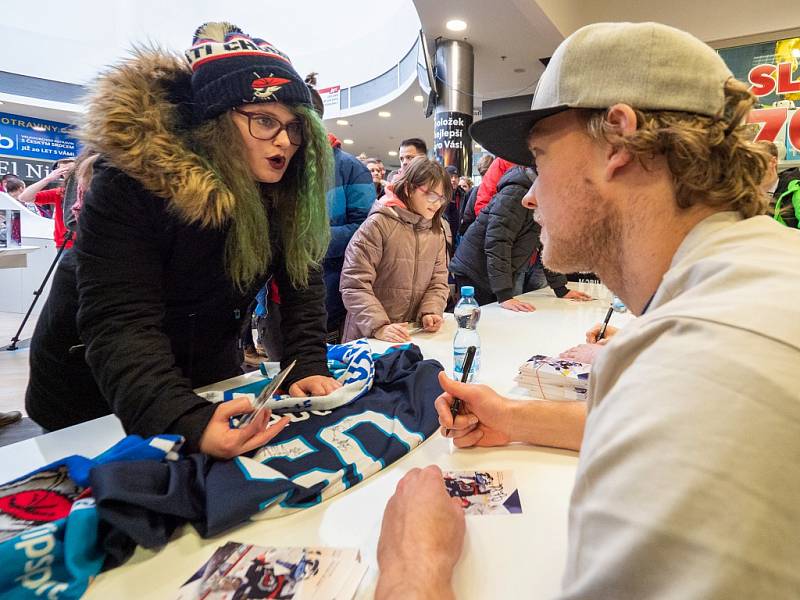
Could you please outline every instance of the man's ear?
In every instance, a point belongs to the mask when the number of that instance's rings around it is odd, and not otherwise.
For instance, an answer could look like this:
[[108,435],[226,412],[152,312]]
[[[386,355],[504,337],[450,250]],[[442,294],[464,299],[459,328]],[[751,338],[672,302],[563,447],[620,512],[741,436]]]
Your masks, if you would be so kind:
[[[635,112],[629,105],[623,104],[616,104],[608,109],[605,119],[608,124],[611,125],[612,132],[617,135],[623,137],[630,135],[636,131],[637,125],[637,118]],[[623,168],[633,161],[633,157],[631,153],[619,145],[608,144],[605,157],[606,161],[605,175],[608,182],[616,175],[618,170]]]

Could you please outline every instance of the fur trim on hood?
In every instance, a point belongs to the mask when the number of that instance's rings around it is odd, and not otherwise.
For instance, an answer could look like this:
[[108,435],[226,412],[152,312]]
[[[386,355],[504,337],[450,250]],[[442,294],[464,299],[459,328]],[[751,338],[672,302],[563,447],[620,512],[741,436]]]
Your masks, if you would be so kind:
[[235,198],[227,186],[214,172],[208,161],[191,149],[187,134],[191,125],[191,70],[183,57],[158,49],[147,48],[135,50],[131,59],[110,68],[97,79],[88,101],[88,111],[79,135],[82,142],[103,156],[108,162],[139,182],[147,191],[168,201],[172,210],[187,223],[216,228],[222,226],[233,213]]

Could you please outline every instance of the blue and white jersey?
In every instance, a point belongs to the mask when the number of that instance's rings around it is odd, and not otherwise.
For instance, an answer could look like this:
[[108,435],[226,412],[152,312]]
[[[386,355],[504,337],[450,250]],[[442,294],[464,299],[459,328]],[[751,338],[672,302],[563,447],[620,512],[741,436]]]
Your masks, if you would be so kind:
[[412,347],[374,359],[372,386],[335,408],[321,408],[329,399],[315,399],[309,408],[289,411],[290,424],[267,445],[250,456],[220,462],[203,455],[195,455],[170,463],[109,464],[92,470],[92,487],[102,518],[141,545],[154,548],[165,544],[174,528],[182,522],[190,521],[202,536],[214,536],[248,519],[273,518],[313,506],[359,483],[406,454],[436,431],[439,422],[433,403],[442,391],[437,379],[442,367],[437,361],[423,360],[418,347]]

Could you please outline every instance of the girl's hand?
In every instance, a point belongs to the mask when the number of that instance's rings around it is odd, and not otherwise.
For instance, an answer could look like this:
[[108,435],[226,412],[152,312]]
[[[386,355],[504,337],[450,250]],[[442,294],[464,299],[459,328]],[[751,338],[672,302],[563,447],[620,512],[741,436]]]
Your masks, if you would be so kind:
[[330,377],[317,375],[304,378],[294,383],[288,390],[290,395],[294,397],[321,396],[325,396],[342,387],[341,383]]
[[250,413],[254,410],[251,401],[245,397],[225,402],[219,404],[207,425],[200,440],[200,448],[201,452],[223,459],[230,459],[258,448],[264,445],[278,434],[289,423],[289,418],[285,417],[269,427],[265,427],[272,412],[268,410],[264,411],[245,427],[238,429],[231,428],[229,422],[230,418],[237,415]]
[[374,338],[381,340],[394,343],[401,343],[411,341],[411,337],[408,332],[407,327],[407,323],[394,323],[383,326],[374,333]]
[[422,317],[421,322],[423,329],[427,332],[434,332],[438,331],[441,327],[443,323],[443,317],[439,315],[431,314],[427,314]]

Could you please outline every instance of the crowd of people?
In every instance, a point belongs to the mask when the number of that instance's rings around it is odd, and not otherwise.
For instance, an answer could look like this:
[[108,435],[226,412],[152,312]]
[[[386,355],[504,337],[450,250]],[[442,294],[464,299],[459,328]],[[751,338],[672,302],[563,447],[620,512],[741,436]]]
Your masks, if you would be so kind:
[[[323,125],[324,108],[313,77],[302,78],[282,50],[227,23],[208,23],[196,31],[185,60],[159,50],[144,50],[98,77],[79,136],[84,149],[76,161],[61,161],[43,181],[29,185],[4,177],[5,189],[24,204],[54,206],[57,242],[68,244],[32,339],[26,410],[49,431],[114,412],[130,434],[181,433],[188,449],[224,459],[247,453],[271,440],[287,423],[283,419],[267,427],[268,410],[241,429],[230,428],[229,417],[253,410],[246,398],[213,405],[192,389],[239,374],[255,307],[261,306],[264,353],[285,365],[298,361],[284,383],[292,396],[326,395],[341,386],[328,370],[325,343],[366,337],[408,343],[411,323],[435,333],[462,285],[473,286],[478,304],[497,302],[508,311],[535,311],[519,294],[549,286],[558,298],[586,301],[590,297],[568,287],[565,273],[594,272],[639,318],[623,330],[587,331],[587,347],[567,351],[593,361],[592,398],[587,404],[508,400],[486,386],[455,383],[441,374],[442,395],[435,400],[443,432],[459,448],[523,443],[582,451],[570,511],[568,559],[562,598],[717,597],[788,597],[799,589],[796,531],[800,516],[800,407],[794,376],[800,366],[800,309],[792,296],[800,273],[800,174],[777,172],[777,147],[752,142],[744,123],[754,98],[712,49],[686,33],[657,24],[595,24],[576,31],[557,48],[538,86],[530,112],[478,120],[471,133],[489,152],[477,164],[480,183],[433,159],[423,139],[410,136],[398,145],[399,169],[389,175],[380,159],[347,154]],[[406,474],[386,508],[378,553],[381,572],[376,598],[448,598],[464,538],[464,513],[449,499],[436,465]],[[464,405],[460,415],[450,412],[455,397]]]

